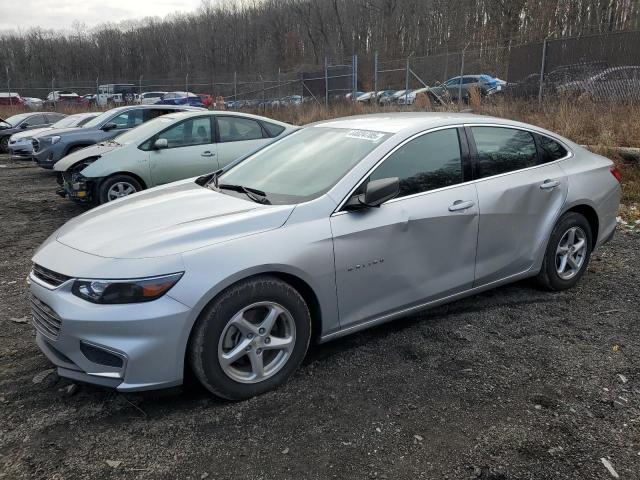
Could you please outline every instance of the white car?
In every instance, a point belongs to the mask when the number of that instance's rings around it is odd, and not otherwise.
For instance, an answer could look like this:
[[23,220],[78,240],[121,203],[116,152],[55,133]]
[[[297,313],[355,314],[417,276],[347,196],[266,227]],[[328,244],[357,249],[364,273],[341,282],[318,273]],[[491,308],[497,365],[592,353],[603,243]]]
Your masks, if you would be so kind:
[[62,189],[58,192],[77,202],[102,204],[145,189],[172,182],[213,172],[269,143],[275,138],[284,136],[298,127],[259,116],[234,112],[212,112],[199,110],[164,115],[141,125],[111,140],[88,147],[68,155],[55,164],[54,169],[59,172]]
[[162,96],[168,92],[162,91],[154,91],[152,92],[144,92],[136,97],[136,103],[141,104],[154,104],[160,100]]
[[[60,114],[56,114],[63,118],[50,126],[17,133],[12,135],[9,140],[8,149],[12,156],[21,156],[29,157],[33,152],[33,136],[55,129],[80,127],[96,116],[100,115],[101,112],[91,112],[89,113],[84,113],[67,116]],[[57,115],[52,112],[47,115]]]

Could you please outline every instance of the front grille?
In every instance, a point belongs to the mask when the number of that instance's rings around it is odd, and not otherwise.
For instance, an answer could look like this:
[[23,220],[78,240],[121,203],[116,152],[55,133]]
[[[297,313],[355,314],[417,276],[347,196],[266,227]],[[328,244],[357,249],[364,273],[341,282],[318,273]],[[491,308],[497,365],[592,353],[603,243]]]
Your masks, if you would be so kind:
[[62,322],[59,316],[47,305],[31,294],[30,299],[31,313],[34,325],[37,330],[44,335],[54,340],[58,337]]
[[32,142],[32,147],[34,152],[38,152],[39,150],[39,143],[37,139],[33,139]]
[[39,265],[34,264],[32,272],[35,277],[52,286],[57,287],[71,278],[71,277],[66,276],[45,268]]

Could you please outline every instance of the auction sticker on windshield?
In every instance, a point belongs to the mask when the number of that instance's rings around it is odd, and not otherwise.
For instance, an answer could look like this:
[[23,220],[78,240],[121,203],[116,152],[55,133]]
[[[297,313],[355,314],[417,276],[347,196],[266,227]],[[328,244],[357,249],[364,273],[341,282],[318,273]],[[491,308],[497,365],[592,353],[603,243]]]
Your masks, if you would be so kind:
[[367,140],[376,143],[386,135],[384,133],[380,132],[365,130],[351,130],[344,136],[347,138],[352,138],[356,139]]

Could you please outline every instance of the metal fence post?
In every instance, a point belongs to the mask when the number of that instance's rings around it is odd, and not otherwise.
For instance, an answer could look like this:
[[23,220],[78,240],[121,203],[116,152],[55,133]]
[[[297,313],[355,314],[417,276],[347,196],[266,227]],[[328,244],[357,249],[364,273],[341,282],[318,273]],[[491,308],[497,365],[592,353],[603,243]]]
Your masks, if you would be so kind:
[[356,99],[357,86],[358,76],[358,58],[356,54],[353,55],[352,64],[352,92],[351,101],[355,101]]
[[407,105],[408,97],[409,82],[410,66],[410,61],[408,56],[406,60],[405,79],[405,106]]
[[538,103],[541,105],[542,101],[544,82],[544,78],[546,63],[547,46],[548,42],[548,38],[545,38],[543,43],[542,52],[542,56],[540,74],[539,82]]
[[325,108],[328,109],[329,99],[329,87],[328,80],[329,82],[328,75],[328,60],[326,56],[324,61],[325,79]]
[[234,100],[237,100],[237,72],[234,71]]
[[185,92],[188,92],[189,91],[188,86],[188,82],[189,76],[188,72],[185,77]]
[[53,108],[55,112],[57,103],[54,87],[55,79],[55,77],[52,77],[51,84],[51,88],[53,103]]
[[378,88],[378,53],[377,50],[374,54],[374,96],[375,96],[374,100],[378,99],[377,98]]
[[460,105],[462,101],[462,88],[464,72],[464,64],[466,45],[465,47],[462,51],[461,56],[461,64],[459,81],[458,90],[458,104]]
[[10,85],[9,73],[9,69],[8,66],[5,66],[7,83],[8,94],[9,96],[9,102],[11,108],[12,106],[12,99]]
[[[139,97],[142,93],[142,87],[143,75],[140,75],[139,80]],[[142,102],[140,98],[141,104]]]

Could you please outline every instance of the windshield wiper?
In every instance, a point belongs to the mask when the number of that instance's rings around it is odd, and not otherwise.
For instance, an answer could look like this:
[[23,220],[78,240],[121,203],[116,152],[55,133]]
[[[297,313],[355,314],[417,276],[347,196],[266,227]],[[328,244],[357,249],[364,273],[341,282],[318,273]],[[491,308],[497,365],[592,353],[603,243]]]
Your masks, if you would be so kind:
[[[263,204],[272,204],[266,197],[266,193],[263,191],[240,185],[224,184],[214,185],[219,189],[223,189],[230,190],[238,192],[243,193],[252,200],[258,203]],[[216,180],[218,179],[214,177]]]

